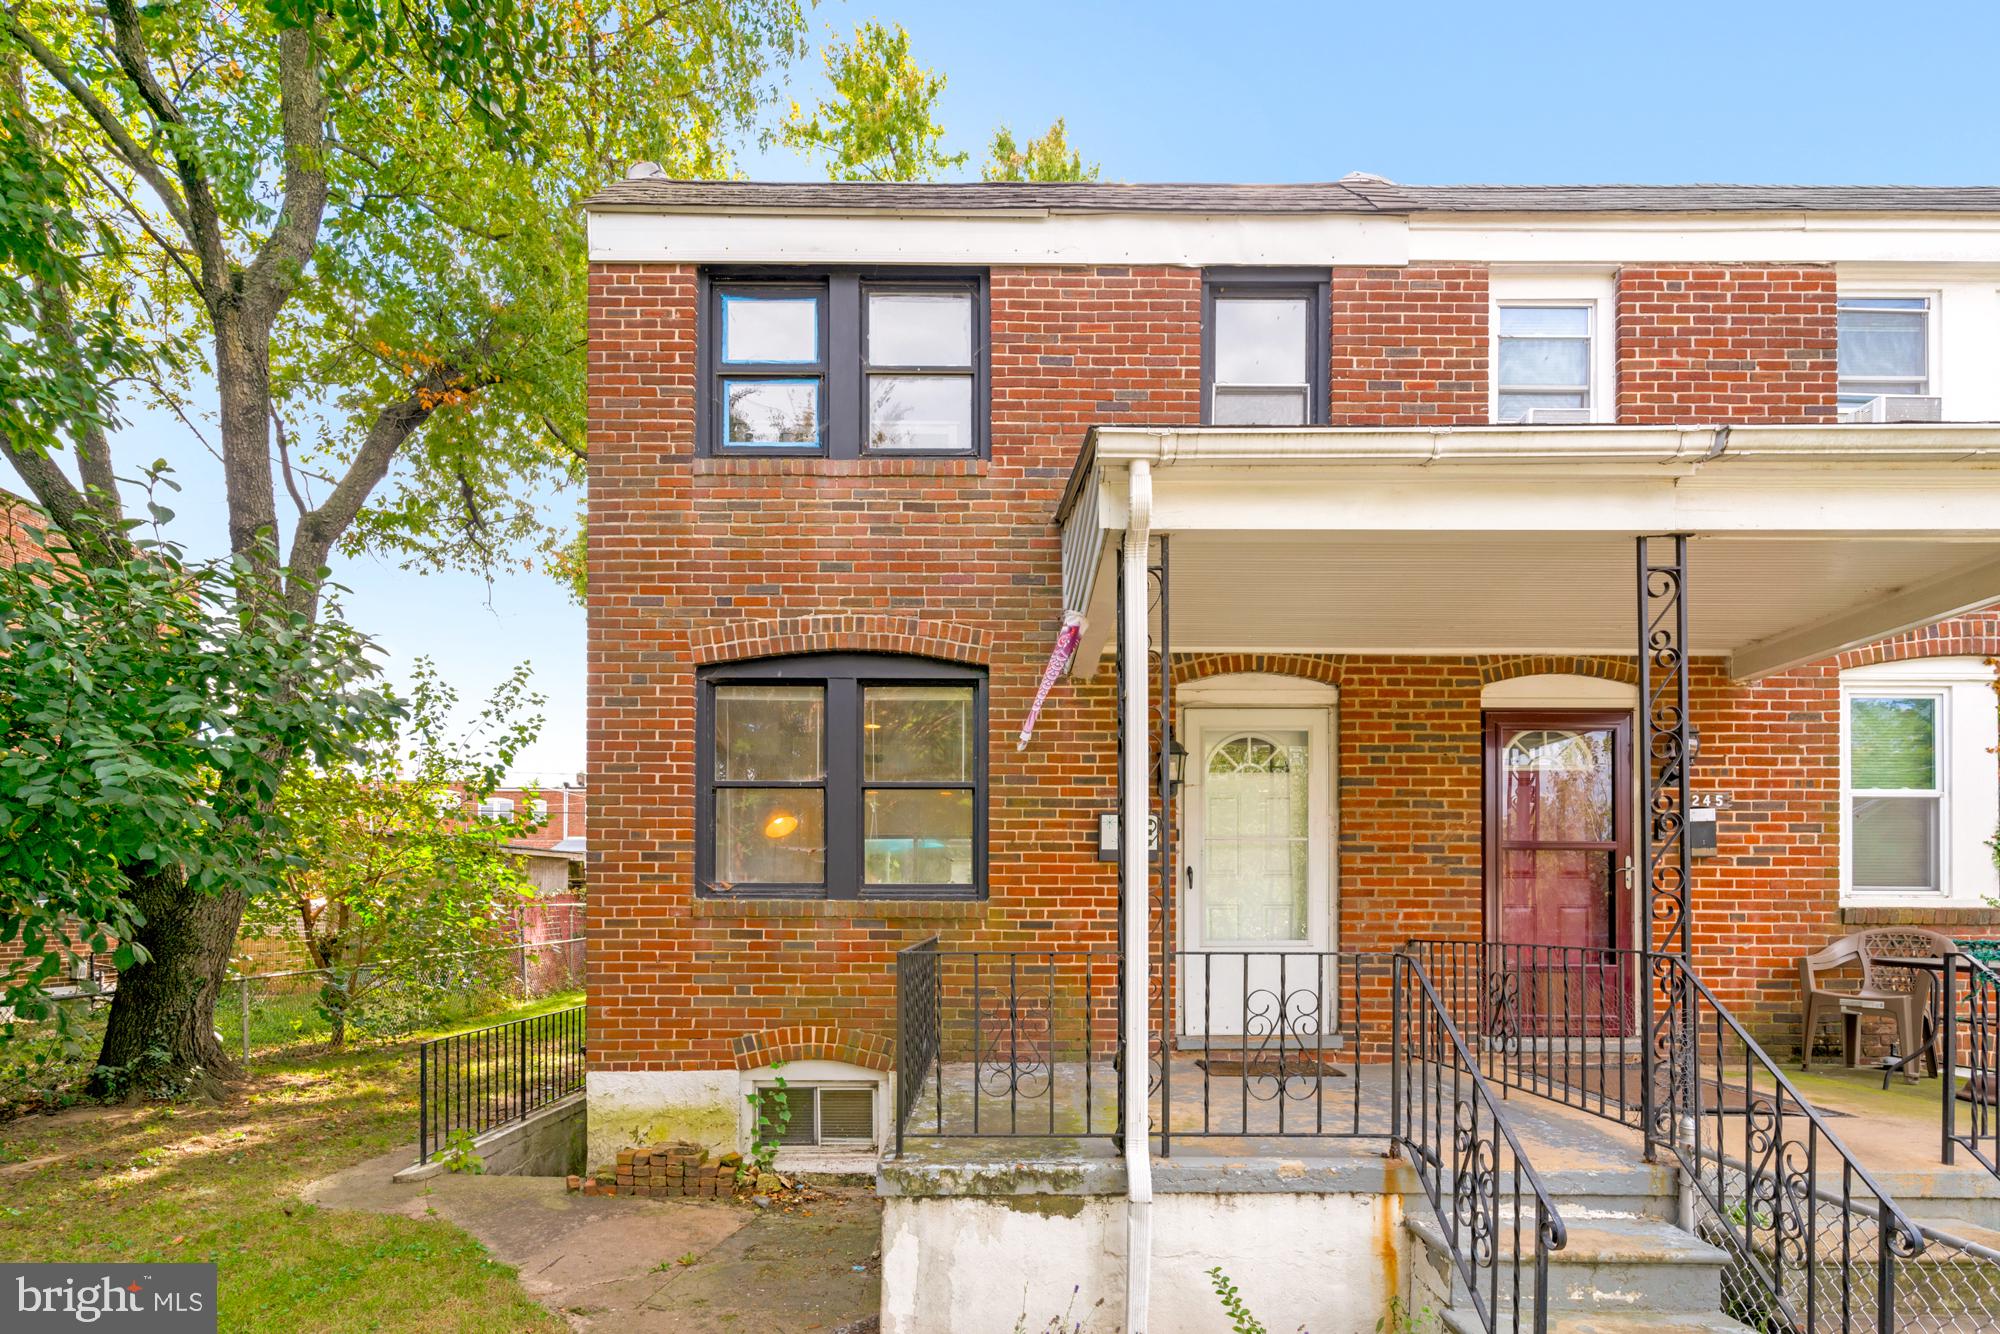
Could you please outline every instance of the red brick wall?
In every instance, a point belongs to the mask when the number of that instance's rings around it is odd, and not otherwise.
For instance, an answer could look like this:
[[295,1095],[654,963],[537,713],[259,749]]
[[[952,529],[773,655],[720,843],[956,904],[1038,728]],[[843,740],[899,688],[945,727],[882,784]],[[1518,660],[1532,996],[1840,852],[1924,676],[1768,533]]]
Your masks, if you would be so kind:
[[1713,266],[1709,267],[1626,267],[1617,273],[1617,388],[1620,421],[1635,423],[1831,421],[1836,411],[1836,287],[1833,267],[1772,268]]
[[[1194,270],[997,268],[991,275],[992,445],[990,461],[696,459],[693,436],[694,271],[670,266],[596,265],[591,287],[590,746],[592,1061],[595,1070],[731,1068],[737,1045],[770,1044],[769,1031],[804,1025],[826,1031],[829,1053],[893,1031],[893,953],[932,934],[991,945],[1109,946],[1115,917],[1115,867],[1095,860],[1095,813],[1114,804],[1113,682],[1063,682],[1045,707],[1037,745],[1018,755],[1012,743],[1060,624],[1059,544],[1050,516],[1088,424],[1099,421],[1182,424],[1198,419],[1200,277]],[[917,651],[984,663],[990,670],[989,901],[978,905],[696,901],[691,889],[693,671],[703,661],[810,648]]]
[[1331,283],[1331,422],[1335,425],[1434,425],[1479,424],[1489,421],[1489,286],[1486,268],[1472,265],[1413,265],[1401,268],[1334,268]]
[[[1025,755],[1011,744],[1057,629],[1060,575],[1052,506],[1091,423],[1187,424],[1199,420],[1199,273],[1172,268],[1002,268],[992,271],[992,448],[990,461],[697,459],[693,436],[695,271],[675,265],[599,265],[591,275],[590,744],[592,1060],[595,1070],[729,1068],[765,1049],[803,1053],[798,1033],[818,1033],[822,1052],[876,1051],[893,1028],[893,953],[934,933],[957,945],[1110,946],[1115,912],[1116,868],[1094,860],[1095,815],[1115,803],[1113,681],[1059,683]],[[990,900],[981,904],[858,905],[697,900],[692,893],[693,685],[696,666],[764,652],[913,651],[990,668]],[[1480,926],[1480,684],[1526,670],[1631,675],[1629,664],[1611,661],[1293,657],[1260,664],[1340,685],[1342,946],[1382,950],[1418,934],[1477,936]],[[1704,664],[1695,691],[1705,744],[1700,783],[1732,792],[1723,854],[1697,871],[1696,949],[1720,990],[1769,1032],[1790,1032],[1796,955],[1837,932],[1837,692],[1832,667],[1806,669],[1751,687],[1731,686]],[[1621,275],[1620,401],[1627,420],[1815,419],[1833,410],[1831,271],[1632,270]],[[1488,290],[1480,268],[1335,269],[1331,277],[1335,423],[1456,424],[1487,420]],[[1245,669],[1217,660],[1176,664],[1184,672]]]

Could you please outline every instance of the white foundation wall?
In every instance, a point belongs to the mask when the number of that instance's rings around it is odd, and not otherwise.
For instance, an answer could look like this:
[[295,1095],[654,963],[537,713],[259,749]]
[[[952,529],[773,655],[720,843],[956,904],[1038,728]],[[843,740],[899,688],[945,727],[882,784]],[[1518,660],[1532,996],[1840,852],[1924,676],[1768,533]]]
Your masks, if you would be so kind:
[[[883,1223],[881,1328],[884,1334],[1008,1334],[1020,1327],[1040,1331],[1062,1316],[1061,1329],[1111,1334],[1122,1329],[1125,1275],[1125,1200],[1105,1195],[966,1195],[886,1198]],[[1275,1192],[1162,1194],[1152,1203],[1151,1334],[1208,1334],[1229,1328],[1206,1271],[1217,1266],[1234,1282],[1248,1307],[1268,1330],[1289,1331],[1303,1326],[1317,1334],[1371,1334],[1401,1285],[1405,1240],[1399,1194]]]
[[713,1155],[738,1148],[742,1080],[738,1070],[590,1072],[586,1076],[588,1163],[592,1168],[614,1161],[617,1151],[681,1139],[705,1145]]

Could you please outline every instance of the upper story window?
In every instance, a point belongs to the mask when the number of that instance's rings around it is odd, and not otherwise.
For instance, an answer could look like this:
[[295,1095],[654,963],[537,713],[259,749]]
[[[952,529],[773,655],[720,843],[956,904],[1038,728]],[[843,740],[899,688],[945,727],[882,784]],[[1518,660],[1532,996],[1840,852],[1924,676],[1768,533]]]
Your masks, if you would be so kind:
[[1594,419],[1597,307],[1592,302],[1502,302],[1497,306],[1496,345],[1495,418],[1502,423],[1586,422]]
[[1866,296],[1843,295],[1837,300],[1839,399],[1841,408],[1852,408],[1882,395],[1927,395],[1931,393],[1931,297],[1922,295]]
[[2000,884],[1988,842],[2000,814],[2000,775],[1996,775],[1992,754],[2000,740],[2000,713],[1993,694],[1993,669],[1974,657],[1909,660],[1854,669],[1842,673],[1843,887],[1852,902],[1984,902]]
[[1203,417],[1205,425],[1323,425],[1327,419],[1329,351],[1329,275],[1308,271],[1270,270],[1209,270],[1204,282]]
[[985,674],[977,668],[916,658],[839,654],[766,659],[704,669],[697,702],[697,879],[703,894],[828,898],[974,897],[983,892],[985,864]]
[[975,276],[873,274],[847,271],[815,274],[708,274],[700,352],[703,386],[697,413],[705,452],[720,454],[917,455],[970,456],[984,452],[986,432],[986,300],[983,280]]

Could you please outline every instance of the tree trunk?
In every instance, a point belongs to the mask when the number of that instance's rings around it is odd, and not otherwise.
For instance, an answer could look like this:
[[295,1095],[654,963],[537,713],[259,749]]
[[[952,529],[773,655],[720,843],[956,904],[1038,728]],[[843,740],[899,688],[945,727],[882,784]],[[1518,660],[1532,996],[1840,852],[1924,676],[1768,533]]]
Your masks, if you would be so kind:
[[[189,892],[180,874],[129,873],[131,896],[147,920],[135,938],[153,957],[121,975],[97,1064],[122,1073],[93,1076],[92,1089],[101,1096],[134,1086],[195,1086],[208,1093],[241,1072],[215,1035],[214,1008],[232,957],[247,900],[243,893],[198,894]],[[247,557],[255,568],[275,575],[278,549],[270,458],[270,396],[267,328],[248,325],[238,301],[232,299],[214,311],[216,380],[232,554]],[[279,602],[281,591],[273,587],[267,595]]]
[[151,959],[121,972],[92,1082],[93,1092],[103,1097],[164,1086],[190,1086],[207,1094],[240,1071],[215,1032],[214,1011],[245,903],[242,893],[201,894],[189,891],[180,873],[129,872],[130,897],[147,918],[133,940],[147,950]]

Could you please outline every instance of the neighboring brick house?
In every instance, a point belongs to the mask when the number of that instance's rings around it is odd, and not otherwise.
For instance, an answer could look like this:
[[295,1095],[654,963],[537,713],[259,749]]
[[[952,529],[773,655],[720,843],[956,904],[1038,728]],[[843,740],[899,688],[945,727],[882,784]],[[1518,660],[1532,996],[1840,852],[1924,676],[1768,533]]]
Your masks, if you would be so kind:
[[[48,554],[39,537],[47,532],[49,521],[33,502],[0,488],[0,561],[9,564],[35,559]],[[109,955],[86,950],[85,956],[72,970],[71,984],[87,979],[96,987],[115,987],[117,974]],[[0,977],[4,977],[26,956],[19,941],[0,941]]]
[[[1691,949],[1701,975],[1775,1049],[1798,1044],[1798,956],[1861,924],[1895,919],[1977,936],[2000,928],[1990,837],[2000,820],[1991,658],[1999,646],[2000,515],[1979,516],[1995,433],[1955,424],[2000,420],[1997,192],[1735,187],[1401,187],[1366,176],[1314,187],[682,184],[644,176],[612,185],[590,203],[590,1094],[592,1155],[671,1135],[733,1144],[743,1132],[743,1097],[782,1059],[795,1086],[875,1090],[894,1071],[896,953],[928,937],[976,950],[1118,948],[1121,868],[1099,842],[1121,799],[1117,580],[1122,532],[1171,535],[1165,590],[1176,737],[1190,752],[1176,820],[1175,944],[1386,952],[1417,936],[1631,947],[1643,918],[1634,878],[1634,537],[1690,531],[1694,786],[1717,836],[1693,865]],[[1539,782],[1599,836],[1516,838],[1500,798]],[[1086,617],[1076,663],[1016,745],[1066,610]],[[1233,826],[1252,797],[1295,838]],[[825,1140],[876,1140],[890,1124],[882,1098],[872,1124]],[[1943,423],[1877,426],[1841,417],[1888,414]]]

